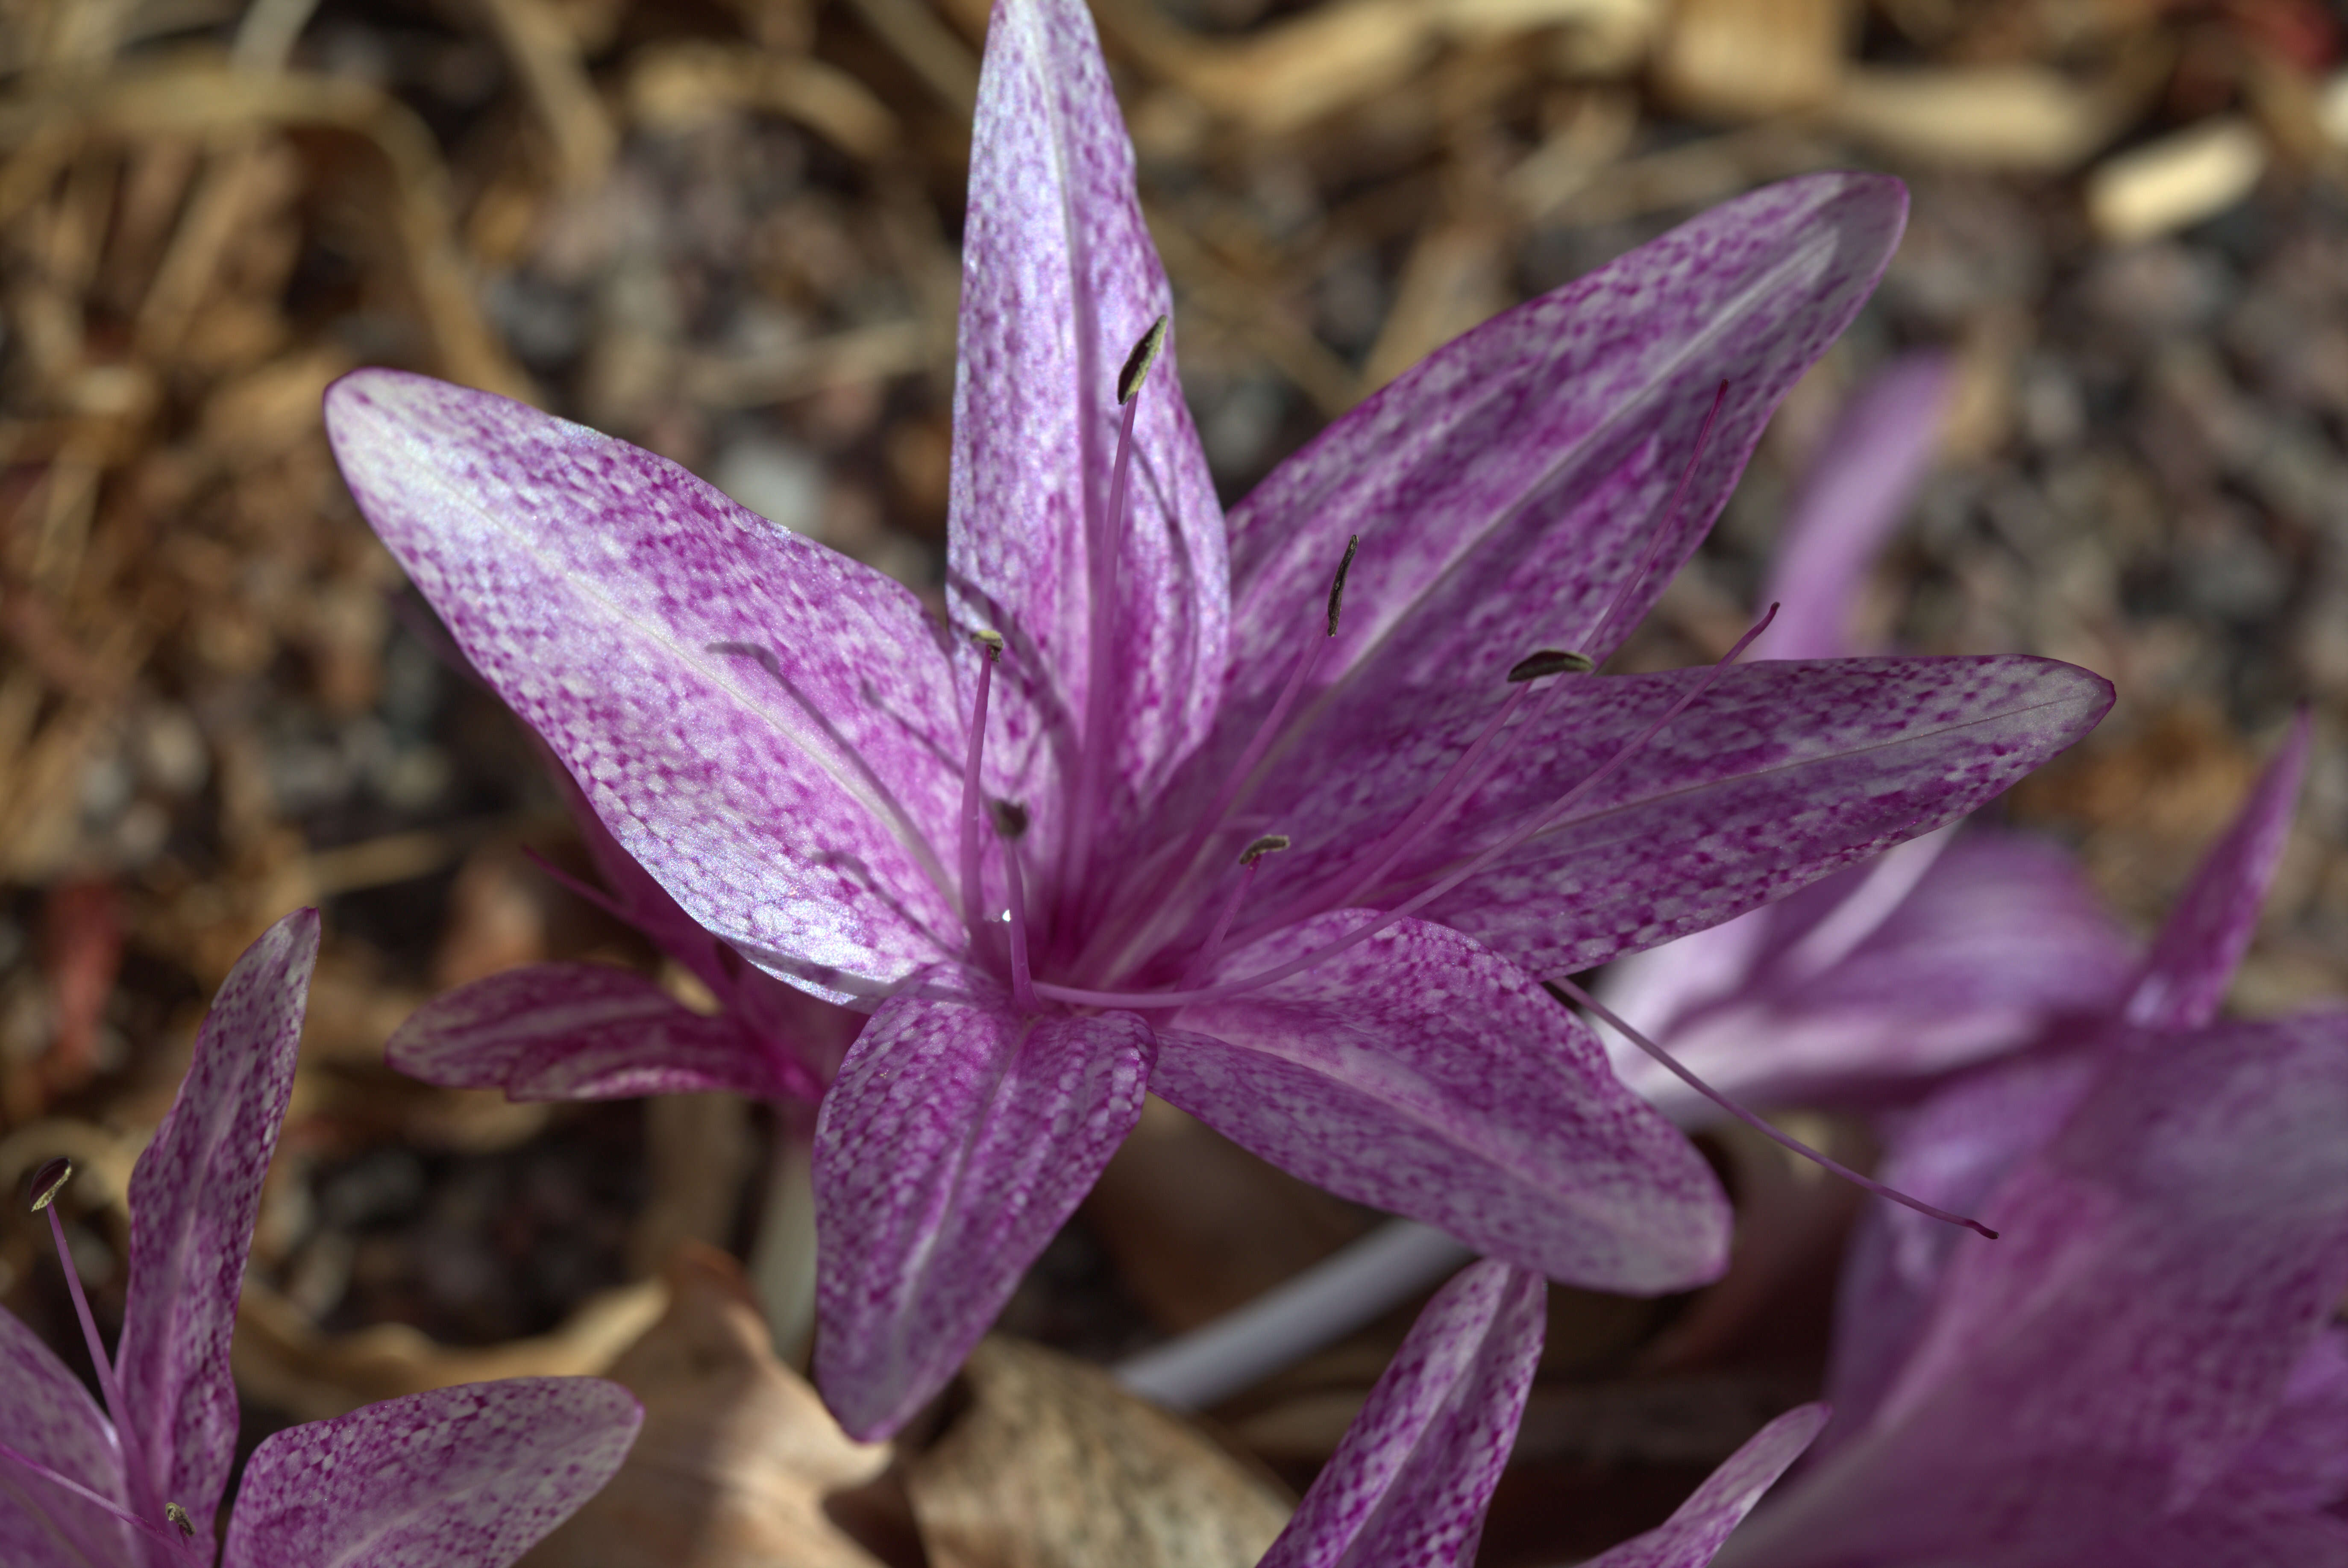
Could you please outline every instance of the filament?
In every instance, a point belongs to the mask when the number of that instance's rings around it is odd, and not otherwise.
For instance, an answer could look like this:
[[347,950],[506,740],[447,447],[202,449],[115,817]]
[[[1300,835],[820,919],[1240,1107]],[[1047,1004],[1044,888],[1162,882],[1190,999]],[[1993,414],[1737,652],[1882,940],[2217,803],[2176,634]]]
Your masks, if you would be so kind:
[[1258,974],[1200,989],[1153,993],[1098,991],[1039,984],[1038,995],[1073,1005],[1130,1007],[1178,1006],[1225,999],[1310,970],[1418,912],[1554,825],[1557,820],[1653,740],[1663,728],[1710,689],[1730,665],[1771,623],[1778,608],[1775,606],[1668,708],[1540,818],[1514,831],[1401,904],[1314,951]]
[[[44,1205],[52,1234],[88,1351],[94,1363],[109,1417],[118,1433],[122,1434],[127,1450],[130,1429],[124,1419],[127,1409],[116,1371],[104,1348],[54,1202]],[[131,1469],[130,1455],[126,1453],[126,1470]]]
[[973,637],[982,652],[966,756],[959,839],[960,878],[963,917],[974,948],[983,929],[982,847],[980,839],[984,806],[981,787],[981,766],[993,672],[1004,643],[998,634],[983,630]]
[[1128,476],[1140,386],[1138,379],[1123,407],[1107,509],[1093,551],[1087,638],[1086,717],[1078,758],[1070,835],[1064,851],[1071,856],[1069,887],[1084,887],[1099,810],[1104,774],[1114,742],[1110,719],[1112,672],[1111,652]]

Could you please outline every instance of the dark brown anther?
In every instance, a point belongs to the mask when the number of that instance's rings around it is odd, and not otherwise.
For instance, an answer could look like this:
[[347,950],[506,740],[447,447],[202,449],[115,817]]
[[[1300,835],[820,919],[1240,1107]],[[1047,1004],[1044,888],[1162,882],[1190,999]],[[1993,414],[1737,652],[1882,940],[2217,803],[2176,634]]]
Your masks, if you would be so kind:
[[59,1157],[45,1162],[33,1174],[30,1186],[30,1209],[36,1213],[48,1208],[75,1172],[69,1159]]
[[1244,850],[1239,862],[1243,866],[1252,865],[1266,855],[1289,849],[1291,839],[1284,834],[1269,834],[1257,839]]
[[989,810],[997,836],[1007,841],[1015,841],[1024,836],[1029,827],[1029,817],[1025,808],[1014,801],[998,799],[988,801]]
[[1131,401],[1137,394],[1161,350],[1167,335],[1169,318],[1161,314],[1133,346],[1119,373],[1117,384],[1117,404],[1122,406]]
[[1337,635],[1344,592],[1349,572],[1358,546],[1358,534],[1352,534],[1333,581],[1328,600],[1326,624],[1328,636]]
[[1508,672],[1507,680],[1513,685],[1565,673],[1585,674],[1595,670],[1595,661],[1581,652],[1560,650],[1539,650],[1516,663]]
[[990,629],[981,629],[971,634],[971,641],[981,647],[983,656],[991,661],[999,658],[1005,645],[1004,638],[999,632]]

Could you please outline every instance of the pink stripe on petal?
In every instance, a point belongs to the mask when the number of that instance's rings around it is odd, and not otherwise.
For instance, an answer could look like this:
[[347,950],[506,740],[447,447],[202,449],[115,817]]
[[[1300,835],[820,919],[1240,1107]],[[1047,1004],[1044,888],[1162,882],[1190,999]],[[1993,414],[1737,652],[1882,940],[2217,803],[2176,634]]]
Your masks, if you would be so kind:
[[1509,1457],[1544,1343],[1546,1287],[1539,1276],[1487,1259],[1458,1274],[1431,1299],[1284,1530],[1257,1568],[1449,1568],[1472,1562],[1491,1497]]
[[239,1416],[229,1361],[230,1342],[265,1172],[288,1104],[320,930],[318,912],[304,909],[278,921],[245,952],[222,984],[200,1028],[187,1073],[170,1109],[134,1167],[129,1189],[130,1238],[125,1317],[117,1362],[129,1429],[121,1433],[132,1511],[160,1522],[167,1502],[184,1506],[200,1535],[209,1533],[233,1456]]
[[994,1318],[1029,1264],[1072,1212],[1138,1118],[1155,1047],[1149,1028],[1135,1015],[1021,1017],[989,978],[943,965],[925,973],[907,994],[883,1004],[849,1053],[819,1112],[813,1164],[819,1244],[817,1382],[844,1428],[861,1441],[888,1437],[943,1386]]
[[[1477,1249],[1562,1282],[1639,1295],[1682,1289],[1715,1277],[1725,1264],[1730,1212],[1709,1168],[1684,1138],[1615,1078],[1588,1028],[1519,969],[1455,931],[1408,918],[1315,967],[1252,993],[1185,1009],[1161,1037],[1152,1089],[1259,1155],[1336,1194],[1438,1226]],[[1376,914],[1357,909],[1329,913],[1222,959],[1216,979],[1255,974],[1325,945]]]
[[440,1388],[364,1407],[347,1415],[279,1431],[261,1443],[246,1470],[221,1558],[221,1568],[505,1568],[592,1496],[616,1473],[644,1418],[636,1398],[616,1384],[592,1377],[528,1377]]

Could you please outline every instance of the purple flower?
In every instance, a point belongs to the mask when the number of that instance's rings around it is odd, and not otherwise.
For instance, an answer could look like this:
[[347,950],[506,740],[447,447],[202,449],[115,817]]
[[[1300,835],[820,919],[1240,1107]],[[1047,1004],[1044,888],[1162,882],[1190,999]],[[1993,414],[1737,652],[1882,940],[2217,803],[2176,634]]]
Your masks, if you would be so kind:
[[1914,1112],[1894,1139],[1885,1177],[1937,1201],[1980,1206],[2004,1234],[1993,1247],[1932,1233],[1890,1209],[1868,1214],[1845,1273],[1829,1391],[1838,1412],[1814,1468],[1733,1542],[1725,1559],[1743,1565],[1962,1563],[1985,1568],[2123,1562],[2139,1568],[2231,1563],[2348,1563],[2348,1343],[2335,1319],[2348,1273],[2348,1016],[2336,1013],[2257,1023],[2212,1022],[2278,855],[2307,750],[2303,718],[2227,838],[2209,858],[2159,936],[2139,981],[2106,1019],[1957,1082]]
[[[280,921],[240,959],[201,1026],[186,1080],[131,1176],[129,1273],[118,1352],[108,1359],[82,1296],[53,1206],[48,1212],[106,1401],[104,1413],[69,1370],[15,1318],[0,1311],[0,1561],[14,1568],[208,1568],[238,1428],[228,1347],[264,1173],[287,1103],[319,927],[314,910]],[[224,1568],[308,1568],[325,1563],[412,1568],[495,1568],[510,1562],[603,1485],[632,1444],[642,1412],[627,1391],[597,1378],[530,1378],[432,1390],[273,1434],[249,1461],[221,1557]],[[69,1170],[57,1161],[39,1178],[36,1202],[46,1208]]]
[[[2138,964],[2135,945],[2103,908],[2068,853],[2034,837],[1976,824],[1951,825],[1727,923],[1619,961],[1604,975],[1598,997],[1715,1088],[1747,1103],[1873,1105],[1913,1097],[1949,1072],[2027,1046],[2056,1020],[2104,1012],[2125,992]],[[1767,657],[1825,658],[1855,653],[1849,623],[1869,565],[1908,509],[1932,454],[1952,373],[1940,356],[1916,354],[1896,361],[1860,387],[1829,433],[1788,511],[1766,595],[1780,610],[1755,648]],[[1608,1045],[1622,1078],[1684,1125],[1711,1116],[1714,1109],[1659,1063],[1609,1029]]]
[[1905,193],[1881,177],[1821,176],[1754,193],[1457,341],[1336,424],[1223,520],[1166,349],[1149,358],[1169,292],[1136,201],[1128,144],[1088,16],[1076,0],[1005,0],[988,37],[965,237],[946,630],[894,583],[755,518],[673,464],[504,400],[388,371],[359,372],[329,393],[327,425],[353,494],[483,676],[555,749],[619,844],[698,923],[766,970],[826,999],[874,1009],[824,1100],[818,1129],[819,1382],[850,1433],[886,1434],[939,1387],[1133,1124],[1147,1088],[1332,1191],[1445,1226],[1478,1249],[1555,1279],[1637,1293],[1684,1287],[1721,1266],[1729,1213],[1701,1159],[1610,1074],[1593,1038],[1533,983],[1718,921],[1967,810],[2093,724],[2109,689],[2086,673],[2037,660],[1861,661],[1590,679],[1708,527],[1776,402],[1858,309],[1900,233]]
[[[1460,1273],[1431,1300],[1260,1568],[1461,1568],[1474,1561],[1486,1511],[1506,1463],[1543,1346],[1545,1287],[1540,1277],[1488,1259]],[[1827,1419],[1826,1407],[1810,1404],[1776,1418],[1739,1449],[1664,1524],[1600,1556],[1587,1568],[1702,1568],[1770,1484],[1803,1452]]]

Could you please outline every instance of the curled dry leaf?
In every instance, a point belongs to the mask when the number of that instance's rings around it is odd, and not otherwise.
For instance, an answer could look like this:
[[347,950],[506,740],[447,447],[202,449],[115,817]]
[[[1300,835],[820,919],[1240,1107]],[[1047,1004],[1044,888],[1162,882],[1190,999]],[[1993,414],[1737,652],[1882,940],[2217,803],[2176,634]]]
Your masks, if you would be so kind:
[[664,1272],[671,1300],[666,1314],[602,1374],[634,1392],[644,1408],[644,1424],[627,1460],[607,1487],[523,1560],[524,1568],[880,1568],[882,1562],[839,1521],[854,1515],[854,1494],[869,1486],[889,1464],[888,1448],[852,1442],[840,1431],[810,1387],[776,1359],[766,1327],[736,1261],[712,1248],[689,1243],[678,1249]]
[[667,1294],[660,1283],[649,1281],[611,1289],[584,1299],[561,1324],[547,1334],[482,1347],[445,1346],[407,1324],[385,1323],[338,1335],[323,1333],[298,1306],[255,1278],[247,1277],[240,1297],[232,1353],[237,1380],[259,1399],[302,1420],[324,1420],[364,1405],[445,1387],[521,1377],[563,1377],[598,1374],[659,1316]]
[[1035,1346],[991,1337],[971,1357],[958,1388],[967,1401],[927,1449],[907,1460],[905,1480],[932,1568],[1251,1568],[1283,1527],[1292,1507],[1275,1487],[1233,1459],[1197,1428],[1120,1389],[1103,1371]]

